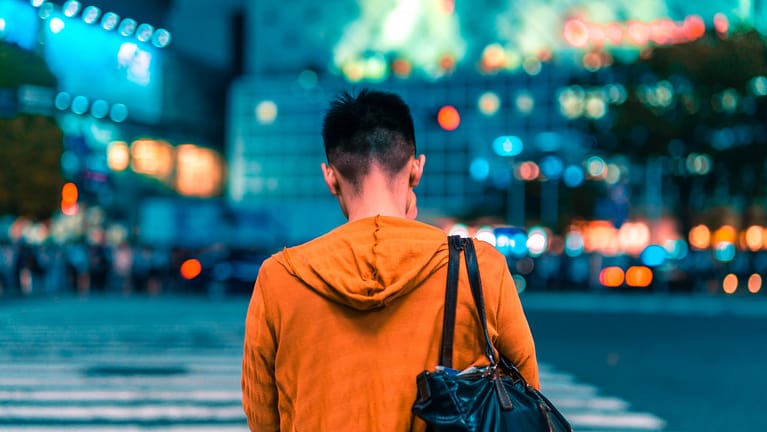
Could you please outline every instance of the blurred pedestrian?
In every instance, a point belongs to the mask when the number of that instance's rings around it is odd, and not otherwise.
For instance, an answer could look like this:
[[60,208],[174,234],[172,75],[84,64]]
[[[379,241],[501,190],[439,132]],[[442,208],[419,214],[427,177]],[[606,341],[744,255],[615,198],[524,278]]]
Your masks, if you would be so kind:
[[81,241],[73,241],[66,246],[65,252],[68,270],[72,283],[77,293],[83,295],[88,294],[90,290],[90,278],[89,263],[90,263],[87,245]]
[[[332,103],[324,119],[323,134],[327,163],[322,163],[322,173],[330,193],[336,196],[347,223],[308,243],[281,251],[264,262],[257,278],[247,314],[242,373],[243,405],[251,431],[423,431],[426,425],[410,413],[416,397],[416,376],[425,369],[434,369],[439,357],[448,257],[447,235],[438,228],[413,220],[417,214],[414,190],[422,176],[426,157],[416,155],[414,128],[409,108],[396,94],[362,90],[357,96],[345,93]],[[486,302],[489,331],[495,347],[518,366],[531,385],[538,387],[538,372],[532,336],[504,257],[488,243],[476,242]],[[467,278],[461,278],[456,316],[454,363],[457,368],[487,364]]]
[[0,295],[7,295],[16,290],[16,284],[14,280],[14,273],[16,258],[16,250],[10,242],[2,241],[0,244]]
[[152,249],[145,245],[139,248],[133,255],[132,265],[132,270],[134,290],[138,292],[143,292],[147,290],[149,283],[152,264]]
[[101,292],[105,291],[109,274],[110,266],[111,266],[105,245],[100,242],[95,242],[88,246],[89,274],[91,288],[95,291]]
[[133,252],[130,246],[127,242],[121,242],[113,249],[112,256],[112,286],[125,294],[132,292],[132,280]]

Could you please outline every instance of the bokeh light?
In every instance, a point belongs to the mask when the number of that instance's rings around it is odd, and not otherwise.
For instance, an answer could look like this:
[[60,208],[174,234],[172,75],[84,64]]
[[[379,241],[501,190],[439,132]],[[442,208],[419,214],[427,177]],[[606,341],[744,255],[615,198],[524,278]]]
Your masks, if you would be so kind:
[[151,40],[153,36],[154,32],[154,28],[151,24],[143,23],[138,28],[136,31],[136,39],[142,42],[147,42]]
[[68,182],[63,185],[61,193],[61,210],[64,215],[71,216],[77,213],[78,208],[78,204],[79,192],[78,188],[73,182]]
[[274,123],[278,115],[278,108],[275,102],[270,100],[266,100],[258,103],[256,107],[255,112],[258,123],[265,125]]
[[747,284],[748,291],[753,294],[756,294],[760,292],[763,284],[762,276],[757,273],[753,273],[749,278]]
[[745,241],[748,249],[755,252],[761,249],[763,245],[765,240],[764,235],[764,230],[761,226],[752,225],[746,230],[745,235]]
[[159,48],[163,48],[169,45],[171,38],[171,34],[168,30],[164,29],[158,29],[153,33],[152,40],[152,44]]
[[63,4],[62,9],[66,17],[74,17],[79,11],[82,5],[76,0],[68,0]]
[[530,255],[534,257],[540,256],[546,251],[548,246],[549,236],[545,228],[541,227],[531,227],[528,233],[526,245]]
[[572,231],[566,234],[565,241],[565,254],[571,257],[576,257],[581,255],[584,251],[585,244],[583,236],[580,232]]
[[627,285],[633,287],[647,287],[651,284],[653,279],[653,275],[652,271],[649,267],[643,266],[632,266],[627,269],[625,277]]
[[183,278],[187,280],[191,280],[199,276],[202,272],[202,268],[201,264],[199,260],[194,258],[184,260],[180,268],[180,274]]
[[499,109],[501,104],[500,98],[495,92],[489,91],[484,93],[479,97],[478,102],[478,108],[482,114],[487,116],[491,116],[497,113]]
[[48,22],[51,33],[56,34],[60,33],[63,29],[64,29],[65,25],[64,21],[61,18],[55,17]]
[[723,225],[712,234],[711,240],[712,244],[716,245],[720,243],[730,243],[735,244],[737,240],[737,230],[733,226],[729,225]]
[[525,291],[527,287],[527,282],[523,275],[514,274],[512,277],[513,280],[518,293],[521,293]]
[[470,174],[473,179],[477,181],[482,181],[486,180],[489,176],[490,172],[490,165],[487,159],[482,157],[478,157],[471,162],[470,167]]
[[583,182],[585,178],[585,174],[583,170],[580,166],[574,165],[569,165],[565,170],[563,176],[563,180],[565,184],[569,187],[574,188],[580,186]]
[[98,21],[98,20],[101,15],[101,11],[98,7],[94,6],[88,6],[84,9],[82,17],[83,21],[87,24],[92,24]]
[[452,236],[457,235],[465,238],[470,236],[469,235],[469,230],[467,225],[460,223],[456,223],[458,224],[453,225],[449,231],[448,230],[448,234]]
[[519,180],[528,181],[532,181],[537,179],[540,175],[540,167],[535,162],[531,161],[525,161],[518,165],[515,171],[515,175]]
[[688,239],[691,247],[697,250],[703,250],[709,248],[711,244],[711,234],[709,228],[706,226],[701,224],[694,227],[690,230]]
[[586,169],[589,175],[594,178],[603,178],[607,175],[607,171],[608,171],[606,162],[602,158],[598,156],[593,156],[588,158],[586,162]]
[[522,153],[524,146],[523,142],[518,136],[498,136],[493,142],[492,146],[495,153],[500,156],[516,156]]
[[458,128],[461,122],[460,114],[456,108],[451,105],[447,105],[440,108],[437,117],[438,123],[441,128],[447,131],[452,131]]
[[733,294],[737,291],[739,282],[738,277],[734,274],[730,273],[725,276],[722,282],[722,286],[723,290],[726,294]]
[[560,179],[564,170],[564,166],[561,158],[557,156],[553,155],[549,155],[544,157],[541,161],[540,166],[541,172],[546,178],[555,180]]
[[498,227],[495,229],[496,241],[496,247],[503,255],[510,256],[517,258],[521,258],[527,255],[527,236],[525,232],[519,228],[509,227]]
[[735,256],[736,252],[736,248],[733,243],[725,242],[720,242],[715,244],[714,249],[714,256],[717,261],[724,262],[729,262],[733,260]]
[[623,284],[625,279],[625,275],[624,271],[620,267],[614,266],[610,266],[604,268],[600,271],[599,278],[600,283],[604,286],[614,288],[619,287]]
[[137,26],[137,22],[133,19],[129,18],[124,18],[121,22],[119,26],[118,33],[122,36],[127,37],[132,35],[135,31]]
[[519,112],[526,115],[531,113],[535,107],[535,100],[533,96],[530,92],[526,91],[522,91],[516,96],[515,101],[515,106]]
[[107,152],[107,161],[110,169],[117,172],[126,170],[130,163],[130,152],[128,144],[123,141],[115,141],[109,144]]
[[87,97],[81,95],[75,97],[72,102],[71,111],[76,114],[81,115],[87,112],[89,107],[90,102]]
[[641,260],[646,266],[655,267],[662,265],[665,261],[667,257],[667,253],[665,249],[661,246],[657,245],[650,245],[641,253],[640,258]]
[[106,12],[102,17],[101,24],[103,29],[109,31],[114,30],[118,25],[120,18],[116,13],[112,12]]
[[479,240],[484,241],[496,247],[496,238],[494,228],[490,226],[481,226],[476,233],[475,238]]

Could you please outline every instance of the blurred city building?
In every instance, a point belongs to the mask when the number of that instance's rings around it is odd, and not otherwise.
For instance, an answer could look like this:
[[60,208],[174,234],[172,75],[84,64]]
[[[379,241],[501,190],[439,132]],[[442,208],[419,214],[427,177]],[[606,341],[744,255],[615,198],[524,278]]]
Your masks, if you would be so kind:
[[[95,209],[129,228],[146,224],[146,219],[158,216],[146,229],[137,232],[141,242],[170,245],[184,237],[179,233],[175,236],[151,237],[154,232],[168,232],[195,207],[209,208],[210,204],[196,199],[220,197],[224,187],[225,163],[223,159],[226,87],[236,72],[232,66],[187,54],[173,48],[171,2],[138,1],[134,2],[104,1],[86,2],[1,0],[0,5],[0,40],[40,56],[54,77],[52,85],[21,85],[0,90],[4,115],[10,117],[23,113],[55,117],[63,133],[62,176],[79,188],[79,212]],[[189,241],[205,245],[210,239],[206,238]],[[157,214],[162,208],[168,214]]]
[[[227,200],[243,219],[243,239],[270,239],[279,231],[288,243],[300,242],[329,229],[343,220],[332,198],[326,194],[317,174],[323,155],[319,132],[323,109],[338,90],[371,87],[397,91],[413,106],[419,150],[427,154],[427,175],[418,190],[421,215],[449,232],[480,237],[496,245],[508,258],[518,286],[630,289],[686,290],[695,289],[760,292],[765,246],[755,247],[766,221],[760,214],[765,201],[764,154],[743,157],[741,148],[765,143],[765,68],[763,38],[765,10],[757,1],[541,2],[461,2],[441,1],[292,2],[288,5],[256,3],[245,6],[245,74],[230,88],[227,151],[229,162]],[[696,242],[702,226],[721,234],[715,242]],[[735,231],[727,240],[721,233]]]
[[[684,98],[685,77],[673,83],[646,70],[632,67],[656,48],[690,44],[713,32],[725,38],[731,28],[758,26],[765,11],[754,2],[703,1],[695,4],[673,1],[627,2],[457,2],[447,0],[422,2],[335,1],[330,4],[297,1],[287,5],[256,3],[245,5],[245,75],[231,86],[228,135],[228,199],[235,208],[262,212],[264,218],[282,222],[297,242],[337,225],[341,216],[317,179],[318,164],[323,158],[319,132],[323,108],[339,89],[369,87],[389,89],[402,93],[413,107],[419,146],[427,155],[427,175],[418,192],[423,215],[465,217],[493,214],[508,224],[523,226],[533,222],[562,230],[573,215],[607,219],[619,225],[638,209],[641,216],[658,219],[673,196],[662,184],[670,162],[659,152],[642,149],[633,152],[627,138],[616,131],[620,110],[638,94],[643,103],[663,109]],[[692,174],[710,173],[711,154],[687,152],[682,143],[673,160],[688,158]],[[290,218],[305,214],[312,211],[312,227]],[[626,134],[647,134],[638,126]]]
[[[13,239],[133,243],[167,251],[173,248],[206,249],[186,277],[227,278],[237,265],[214,265],[221,255],[214,245],[265,252],[312,238],[343,222],[341,213],[321,182],[319,165],[324,159],[320,131],[323,112],[337,91],[367,87],[400,92],[411,106],[416,126],[418,151],[427,154],[426,176],[417,190],[421,218],[452,232],[488,240],[507,256],[518,286],[604,288],[691,287],[690,275],[715,284],[715,290],[759,292],[765,270],[767,179],[767,57],[763,35],[767,30],[767,8],[756,0],[551,1],[353,0],[270,2],[239,0],[131,1],[0,0],[0,44],[17,61],[0,74],[0,117],[37,116],[53,118],[61,132],[40,139],[61,141],[60,172],[54,177],[57,211],[42,223],[10,215],[0,219],[0,230]],[[26,129],[43,128],[45,122],[29,122]]]

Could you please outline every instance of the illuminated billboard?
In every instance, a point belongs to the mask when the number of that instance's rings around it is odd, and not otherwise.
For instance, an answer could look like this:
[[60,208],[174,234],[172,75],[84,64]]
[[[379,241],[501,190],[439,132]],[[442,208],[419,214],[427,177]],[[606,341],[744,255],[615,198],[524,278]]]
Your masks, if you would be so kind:
[[76,18],[69,18],[59,13],[55,13],[43,22],[45,37],[44,56],[51,70],[57,76],[60,91],[69,93],[73,97],[83,96],[91,104],[101,99],[109,104],[121,104],[127,107],[127,119],[144,123],[155,123],[159,121],[162,113],[161,52],[149,43],[143,43],[131,38],[126,38],[115,32],[106,31],[97,25],[90,25]]

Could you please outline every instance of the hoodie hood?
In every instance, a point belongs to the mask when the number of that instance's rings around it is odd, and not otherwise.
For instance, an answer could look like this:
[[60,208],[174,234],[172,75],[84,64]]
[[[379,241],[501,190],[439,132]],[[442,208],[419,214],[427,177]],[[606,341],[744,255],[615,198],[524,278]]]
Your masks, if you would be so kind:
[[274,257],[292,275],[329,300],[360,310],[368,310],[382,307],[394,300],[407,294],[448,262],[447,236],[441,229],[420,222],[402,218],[383,216],[376,216],[347,223],[320,237],[302,245],[285,249]]

